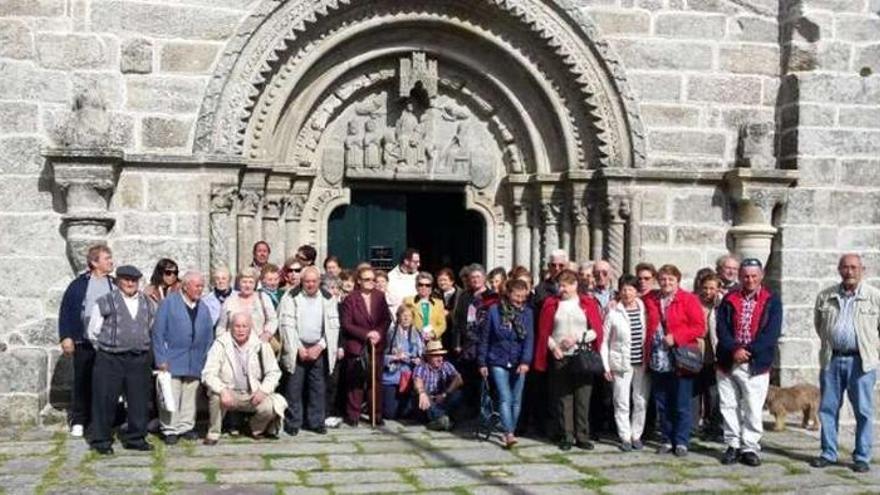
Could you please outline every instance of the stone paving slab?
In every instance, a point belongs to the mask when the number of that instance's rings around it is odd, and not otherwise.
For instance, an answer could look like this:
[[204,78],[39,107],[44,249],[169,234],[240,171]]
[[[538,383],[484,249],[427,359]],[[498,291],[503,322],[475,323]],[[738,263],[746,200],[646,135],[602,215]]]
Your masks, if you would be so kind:
[[272,485],[236,485],[224,484],[220,485],[210,484],[201,484],[199,485],[190,485],[174,492],[177,495],[276,495],[276,488]]
[[422,451],[418,454],[425,459],[428,465],[435,466],[460,465],[485,464],[512,464],[520,461],[512,452],[506,451],[494,446],[486,446],[482,444],[471,448],[463,448],[455,449]]
[[269,462],[272,469],[294,471],[314,471],[322,469],[322,463],[319,459],[312,457],[280,457],[276,458],[271,458]]
[[243,456],[226,456],[210,455],[212,456],[185,457],[175,458],[172,462],[168,462],[168,468],[172,470],[193,470],[206,469],[229,470],[249,470],[262,469],[265,465],[265,461],[263,457],[255,455]]
[[418,490],[413,486],[408,484],[398,483],[380,483],[378,484],[364,484],[342,485],[334,486],[333,491],[337,494],[370,494],[401,493],[412,492]]
[[480,486],[467,489],[468,493],[475,495],[588,495],[598,493],[578,485],[570,484],[549,484],[547,485],[530,485],[526,487],[500,486]]
[[362,469],[387,469],[410,468],[422,467],[425,463],[421,457],[414,453],[408,454],[386,454],[368,455],[364,454],[344,455],[328,455],[327,458],[330,469],[337,470]]
[[239,484],[252,483],[273,483],[296,484],[300,483],[300,479],[296,473],[287,471],[271,470],[250,470],[246,471],[221,471],[217,473],[217,481],[221,483]]
[[550,481],[561,482],[568,482],[589,479],[589,475],[580,472],[567,466],[555,464],[514,464],[501,466],[495,465],[462,466],[457,468],[429,468],[412,472],[422,486],[445,488],[483,484],[525,485]]
[[319,486],[330,485],[347,485],[361,483],[387,483],[391,482],[395,483],[404,481],[402,477],[399,473],[391,471],[324,471],[326,472],[309,473],[305,474],[307,485]]

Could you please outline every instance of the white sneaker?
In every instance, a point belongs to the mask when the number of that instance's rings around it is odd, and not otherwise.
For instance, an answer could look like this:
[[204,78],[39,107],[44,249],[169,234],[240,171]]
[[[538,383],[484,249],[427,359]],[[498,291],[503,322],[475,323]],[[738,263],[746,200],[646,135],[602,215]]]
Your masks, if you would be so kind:
[[339,428],[341,423],[342,423],[342,419],[339,417],[327,417],[325,420],[325,427],[330,428]]
[[84,431],[83,425],[77,424],[73,424],[70,430],[70,436],[78,438],[83,437]]

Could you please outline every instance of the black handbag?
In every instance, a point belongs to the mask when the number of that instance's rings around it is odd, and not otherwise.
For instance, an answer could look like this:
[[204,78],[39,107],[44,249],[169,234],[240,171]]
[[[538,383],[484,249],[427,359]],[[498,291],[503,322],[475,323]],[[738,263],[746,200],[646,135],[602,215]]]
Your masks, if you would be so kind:
[[673,349],[673,355],[676,368],[681,372],[689,374],[697,374],[702,371],[704,364],[704,357],[699,345],[696,344],[692,345],[678,346]]
[[568,358],[568,362],[566,366],[569,373],[576,376],[584,377],[604,374],[605,370],[601,355],[585,342],[579,342],[577,351],[573,355]]

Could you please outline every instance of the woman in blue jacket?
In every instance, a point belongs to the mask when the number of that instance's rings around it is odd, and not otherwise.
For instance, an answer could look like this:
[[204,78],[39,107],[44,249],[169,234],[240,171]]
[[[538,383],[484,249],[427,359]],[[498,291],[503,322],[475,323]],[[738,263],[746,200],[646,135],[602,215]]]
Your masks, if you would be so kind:
[[526,375],[532,360],[534,348],[534,320],[532,308],[526,304],[529,294],[529,286],[521,280],[514,279],[507,282],[505,296],[501,302],[490,308],[485,330],[481,332],[478,350],[478,360],[481,375],[486,379],[491,372],[493,381],[498,392],[501,421],[504,432],[503,439],[506,447],[510,448],[518,442],[514,434],[521,406],[521,399]]

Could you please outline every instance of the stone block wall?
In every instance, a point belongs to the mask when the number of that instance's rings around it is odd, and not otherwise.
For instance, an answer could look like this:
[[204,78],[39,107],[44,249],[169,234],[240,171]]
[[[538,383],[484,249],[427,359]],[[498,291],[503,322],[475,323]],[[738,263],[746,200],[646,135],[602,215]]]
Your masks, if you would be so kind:
[[[880,284],[880,208],[880,6],[872,0],[567,0],[587,14],[620,59],[646,128],[648,168],[699,171],[700,181],[642,182],[636,187],[641,206],[636,222],[644,261],[679,263],[687,278],[733,246],[728,234],[735,213],[721,186],[721,172],[734,166],[743,124],[771,124],[776,130],[780,164],[800,171],[800,181],[773,220],[782,230],[775,253],[785,306],[785,340],[779,351],[782,381],[815,380],[816,344],[812,337],[811,304],[819,288],[836,280],[836,256],[851,249],[866,253],[870,279]],[[235,31],[264,0],[0,0],[0,233],[0,274],[0,313],[7,322],[0,334],[0,421],[40,421],[39,413],[65,401],[69,362],[58,357],[56,318],[62,291],[73,275],[61,230],[62,196],[53,187],[52,171],[40,153],[44,147],[110,147],[126,151],[138,164],[122,170],[109,206],[117,221],[109,237],[118,262],[135,263],[147,272],[161,255],[176,258],[183,267],[207,267],[207,202],[211,182],[238,180],[229,169],[194,166],[174,170],[149,156],[191,154],[195,123],[210,77]],[[752,165],[773,168],[773,161]]]

